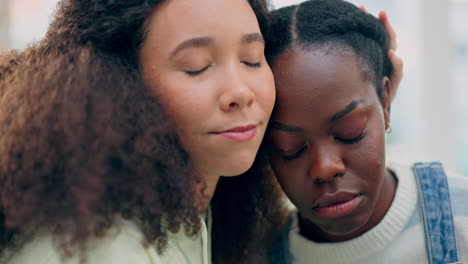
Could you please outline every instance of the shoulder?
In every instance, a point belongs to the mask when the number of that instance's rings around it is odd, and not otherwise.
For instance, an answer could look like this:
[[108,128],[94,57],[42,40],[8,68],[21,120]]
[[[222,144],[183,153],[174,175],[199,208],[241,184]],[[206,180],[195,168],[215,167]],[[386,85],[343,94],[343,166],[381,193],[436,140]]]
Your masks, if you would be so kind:
[[463,216],[468,217],[468,205],[466,204],[468,201],[468,176],[464,176],[455,174],[454,173],[446,172],[447,176],[447,180],[449,185],[449,193],[453,208],[455,216]]
[[458,174],[448,171],[446,171],[447,178],[450,188],[461,191],[468,191],[468,176],[466,176]]
[[[151,246],[147,247],[143,246],[143,236],[136,226],[129,222],[124,222],[117,227],[112,228],[104,238],[91,241],[89,245],[89,249],[86,253],[87,264],[98,264],[103,263],[124,264],[136,263],[143,264],[157,264],[162,263],[156,252]],[[61,263],[72,264],[79,264],[80,260],[79,255],[64,259],[53,238],[49,235],[42,235],[25,244],[21,250],[16,254],[12,258],[8,263],[13,264],[57,264]]]

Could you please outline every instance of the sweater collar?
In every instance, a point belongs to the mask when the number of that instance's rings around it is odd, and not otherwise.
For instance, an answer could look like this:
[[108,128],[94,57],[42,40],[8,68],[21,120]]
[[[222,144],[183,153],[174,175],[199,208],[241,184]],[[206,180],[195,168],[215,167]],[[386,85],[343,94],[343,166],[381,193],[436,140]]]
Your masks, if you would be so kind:
[[318,243],[307,239],[300,235],[299,230],[297,216],[294,218],[291,230],[289,235],[290,243],[290,249],[296,263],[334,263],[338,264],[343,263],[359,263],[361,259],[374,254],[386,248],[403,230],[411,218],[417,204],[417,189],[416,184],[411,167],[394,163],[390,163],[387,168],[394,173],[398,181],[397,187],[393,201],[388,211],[380,223],[370,230],[360,236],[353,239],[341,242],[325,243]]

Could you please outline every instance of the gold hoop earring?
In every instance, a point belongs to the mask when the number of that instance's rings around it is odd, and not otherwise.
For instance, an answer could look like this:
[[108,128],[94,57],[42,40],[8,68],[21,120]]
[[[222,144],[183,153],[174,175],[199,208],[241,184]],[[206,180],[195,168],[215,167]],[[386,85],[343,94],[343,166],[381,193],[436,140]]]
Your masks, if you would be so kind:
[[386,127],[385,132],[386,134],[390,134],[392,132],[392,128],[390,122],[387,123],[387,129]]

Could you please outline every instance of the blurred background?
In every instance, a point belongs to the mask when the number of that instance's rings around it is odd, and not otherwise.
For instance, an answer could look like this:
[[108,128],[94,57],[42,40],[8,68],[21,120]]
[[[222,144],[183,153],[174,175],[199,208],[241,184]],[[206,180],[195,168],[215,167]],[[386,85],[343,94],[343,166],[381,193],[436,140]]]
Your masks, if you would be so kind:
[[[392,133],[387,136],[389,158],[403,161],[428,160],[441,160],[449,170],[468,176],[468,0],[349,0],[355,5],[364,5],[374,16],[381,10],[386,10],[397,32],[399,46],[397,52],[404,60],[405,72],[397,95],[392,107]],[[43,38],[58,0],[0,0],[0,50],[11,49],[24,49],[28,44]],[[302,2],[301,0],[272,0],[276,9],[281,7]]]

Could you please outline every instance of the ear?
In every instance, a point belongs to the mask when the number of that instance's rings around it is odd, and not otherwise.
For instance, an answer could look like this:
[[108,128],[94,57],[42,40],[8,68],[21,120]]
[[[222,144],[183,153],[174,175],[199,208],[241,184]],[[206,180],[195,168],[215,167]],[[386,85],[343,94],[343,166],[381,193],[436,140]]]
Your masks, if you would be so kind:
[[382,93],[381,103],[382,105],[384,116],[385,125],[385,129],[387,129],[390,124],[390,120],[391,100],[391,96],[393,87],[392,86],[390,80],[386,75],[382,79],[381,86],[383,90]]

